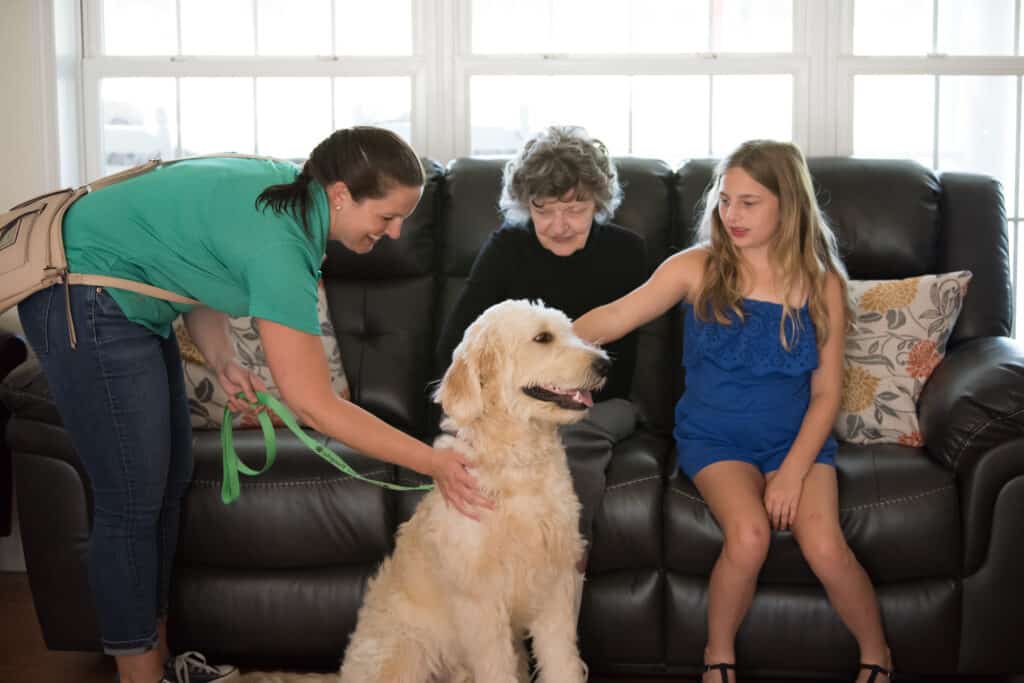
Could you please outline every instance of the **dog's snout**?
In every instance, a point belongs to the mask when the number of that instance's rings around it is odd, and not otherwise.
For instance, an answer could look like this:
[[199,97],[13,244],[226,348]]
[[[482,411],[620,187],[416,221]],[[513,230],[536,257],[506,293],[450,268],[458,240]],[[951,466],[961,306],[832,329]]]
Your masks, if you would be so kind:
[[611,361],[605,357],[601,356],[598,356],[593,359],[592,366],[593,370],[599,377],[606,377],[610,371],[611,365]]

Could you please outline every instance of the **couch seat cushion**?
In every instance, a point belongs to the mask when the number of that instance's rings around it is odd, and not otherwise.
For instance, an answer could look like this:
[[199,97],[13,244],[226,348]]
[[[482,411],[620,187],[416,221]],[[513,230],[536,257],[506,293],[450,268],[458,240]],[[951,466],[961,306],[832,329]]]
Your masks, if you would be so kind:
[[[289,432],[277,430],[277,459],[270,471],[257,477],[240,476],[241,492],[238,500],[228,505],[221,501],[222,464],[219,431],[198,431],[194,433],[195,468],[193,482],[184,504],[178,565],[254,569],[308,568],[378,563],[391,549],[395,528],[393,496],[384,489],[350,478],[315,455]],[[307,432],[343,457],[360,474],[380,480],[394,481],[394,466],[361,455],[314,432]],[[252,467],[260,467],[264,461],[263,436],[259,430],[235,431],[235,447],[241,458]]]
[[[922,449],[896,445],[861,446],[841,442],[838,454],[840,522],[849,544],[875,583],[960,576],[961,530],[958,496],[952,471],[926,457]],[[665,502],[665,535],[666,569],[684,574],[707,577],[720,551],[722,538],[719,528],[692,482],[678,471],[669,479]],[[770,552],[760,577],[762,583],[814,583],[818,581],[803,558],[791,532],[773,532]]]

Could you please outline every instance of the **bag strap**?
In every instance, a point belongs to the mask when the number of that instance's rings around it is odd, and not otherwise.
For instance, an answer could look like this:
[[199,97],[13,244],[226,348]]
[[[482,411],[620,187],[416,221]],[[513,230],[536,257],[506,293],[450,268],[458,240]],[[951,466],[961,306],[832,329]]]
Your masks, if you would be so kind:
[[163,289],[136,281],[110,276],[73,273],[67,273],[68,284],[77,285],[82,284],[109,287],[134,291],[147,296],[183,304],[202,305],[200,301]]
[[[263,405],[268,409],[259,413],[258,418],[264,437],[266,456],[264,465],[258,470],[251,469],[240,459],[233,446],[233,431],[230,408],[225,406],[221,430],[221,440],[223,465],[222,500],[226,505],[234,502],[240,496],[239,472],[248,476],[257,476],[269,470],[276,458],[276,435],[267,411],[273,412],[298,439],[312,451],[337,469],[355,479],[394,491],[425,491],[434,488],[434,484],[426,484],[409,486],[380,481],[360,475],[340,456],[305,433],[289,409],[273,396],[261,391],[256,391],[257,401],[255,405]],[[238,393],[237,398],[244,398],[244,394]]]
[[85,186],[90,191],[95,191],[146,173],[160,167],[167,167],[183,161],[224,158],[248,159],[268,161],[282,161],[274,157],[229,153],[188,156],[165,161],[158,158],[151,159],[144,163],[92,181]]
[[84,186],[87,192],[95,191],[149,172],[164,163],[158,159],[152,159],[144,163],[100,178],[88,183]]

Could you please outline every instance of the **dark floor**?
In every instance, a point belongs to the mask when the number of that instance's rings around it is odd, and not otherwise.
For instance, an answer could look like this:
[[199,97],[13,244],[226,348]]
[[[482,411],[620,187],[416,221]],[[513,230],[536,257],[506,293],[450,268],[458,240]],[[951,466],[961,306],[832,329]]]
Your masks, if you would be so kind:
[[[26,575],[19,573],[0,573],[0,683],[112,683],[115,671],[111,659],[92,653],[49,652],[45,647],[32,604]],[[619,678],[593,677],[590,683],[691,683],[695,679],[681,678]],[[1024,676],[1015,679],[971,678],[929,679],[928,683],[1024,683]],[[781,681],[776,679],[771,683],[809,683],[805,681]],[[748,679],[745,683],[759,683]]]

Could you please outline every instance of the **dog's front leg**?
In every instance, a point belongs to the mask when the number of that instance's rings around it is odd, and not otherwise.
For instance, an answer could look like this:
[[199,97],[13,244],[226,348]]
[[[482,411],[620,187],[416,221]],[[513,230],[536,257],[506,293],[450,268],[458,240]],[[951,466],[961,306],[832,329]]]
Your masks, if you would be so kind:
[[466,597],[455,598],[452,607],[461,650],[462,663],[472,674],[472,681],[494,683],[518,683],[517,668],[517,656],[512,643],[512,630],[507,609],[495,600],[473,600]]
[[541,610],[530,626],[534,651],[539,669],[539,683],[585,683],[588,669],[579,657],[576,635],[576,611],[574,607],[576,596],[582,582],[582,575],[570,570],[566,575],[560,578],[555,589],[547,597]]

